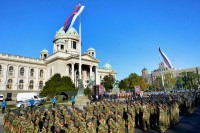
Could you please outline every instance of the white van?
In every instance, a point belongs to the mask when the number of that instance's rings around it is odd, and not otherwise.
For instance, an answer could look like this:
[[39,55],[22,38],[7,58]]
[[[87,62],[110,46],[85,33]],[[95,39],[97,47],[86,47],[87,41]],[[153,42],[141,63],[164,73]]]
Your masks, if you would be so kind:
[[18,93],[17,96],[16,100],[17,102],[22,101],[29,99],[33,99],[32,98],[35,100],[39,100],[42,101],[40,97],[39,99],[39,94],[38,93],[34,93],[30,92],[31,93]]
[[0,101],[3,101],[4,99],[4,97],[1,93],[0,95]]

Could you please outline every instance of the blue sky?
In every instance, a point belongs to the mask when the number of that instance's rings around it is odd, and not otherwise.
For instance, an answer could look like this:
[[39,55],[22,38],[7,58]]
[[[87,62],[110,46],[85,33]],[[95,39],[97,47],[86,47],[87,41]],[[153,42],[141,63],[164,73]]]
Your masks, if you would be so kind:
[[[99,66],[103,67],[105,63],[110,63],[113,69],[117,70],[117,79],[120,80],[126,77],[131,73],[134,72],[141,75],[141,71],[145,66],[150,72],[158,67],[159,60],[158,51],[158,44],[166,54],[176,68],[186,68],[200,66],[200,7],[200,0],[82,0],[82,4],[86,6],[82,14],[82,50],[83,52],[92,47],[96,49],[97,57],[101,62]],[[53,50],[53,45],[52,41],[56,32],[61,28],[79,0],[0,0],[0,53],[6,53],[35,58],[39,58],[40,51],[45,48],[52,54]],[[76,22],[74,26],[77,30],[78,23]]]

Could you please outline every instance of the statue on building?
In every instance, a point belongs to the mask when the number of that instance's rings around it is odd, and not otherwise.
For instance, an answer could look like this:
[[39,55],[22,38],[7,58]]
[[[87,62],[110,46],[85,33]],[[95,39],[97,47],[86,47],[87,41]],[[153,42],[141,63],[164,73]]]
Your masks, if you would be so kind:
[[112,93],[116,94],[119,93],[119,81],[115,80],[114,85],[113,83],[113,88]]
[[78,82],[78,94],[76,95],[80,96],[84,96],[84,88],[82,79],[79,79]]
[[95,82],[96,81],[92,79],[92,76],[91,76],[88,83],[88,86],[91,90],[93,86]]

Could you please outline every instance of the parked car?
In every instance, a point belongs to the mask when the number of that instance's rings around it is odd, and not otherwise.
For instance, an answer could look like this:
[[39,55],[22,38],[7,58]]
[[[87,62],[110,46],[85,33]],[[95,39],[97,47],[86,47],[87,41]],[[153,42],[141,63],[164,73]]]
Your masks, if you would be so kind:
[[34,100],[34,106],[38,106],[42,103],[41,102],[40,100]]
[[[24,100],[16,103],[16,107],[24,108],[25,107],[30,107],[31,106],[29,100],[29,99],[25,100]],[[42,103],[41,102],[40,100],[34,100],[34,106],[38,106]]]
[[3,101],[4,97],[1,93],[0,96],[0,101]]
[[29,100],[22,100],[24,101],[16,102],[16,107],[18,107],[22,108],[30,106]]

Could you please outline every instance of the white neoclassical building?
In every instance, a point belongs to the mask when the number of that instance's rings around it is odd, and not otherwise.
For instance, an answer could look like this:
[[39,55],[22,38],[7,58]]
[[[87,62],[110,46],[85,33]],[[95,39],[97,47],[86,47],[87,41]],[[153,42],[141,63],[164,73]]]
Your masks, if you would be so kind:
[[[142,71],[142,77],[143,77],[147,80],[148,84],[151,84],[152,85],[155,79],[159,76],[164,75],[167,73],[171,73],[173,78],[178,76],[181,74],[179,73],[186,72],[193,72],[199,74],[200,74],[200,67],[187,68],[183,69],[172,68],[168,68],[166,64],[164,62],[160,62],[162,63],[159,63],[159,67],[158,68],[154,70],[149,74],[147,69],[145,67]],[[164,76],[162,77],[165,78]]]
[[[7,54],[0,54],[0,93],[10,97],[15,98],[18,92],[39,92],[43,87],[46,81],[51,78],[54,74],[58,73],[62,76],[70,76],[75,86],[78,86],[79,62],[79,36],[76,30],[72,27],[65,33],[61,28],[56,34],[53,41],[53,54],[49,55],[47,50],[43,49],[40,53],[40,59],[30,58],[19,56]],[[110,64],[105,64],[104,68],[99,68],[99,61],[96,57],[96,52],[94,48],[90,48],[81,55],[82,61],[82,78],[84,87],[88,87],[87,86],[89,79],[95,80],[96,84],[100,84],[101,81],[106,75],[111,74],[116,78],[116,72],[111,68]]]

